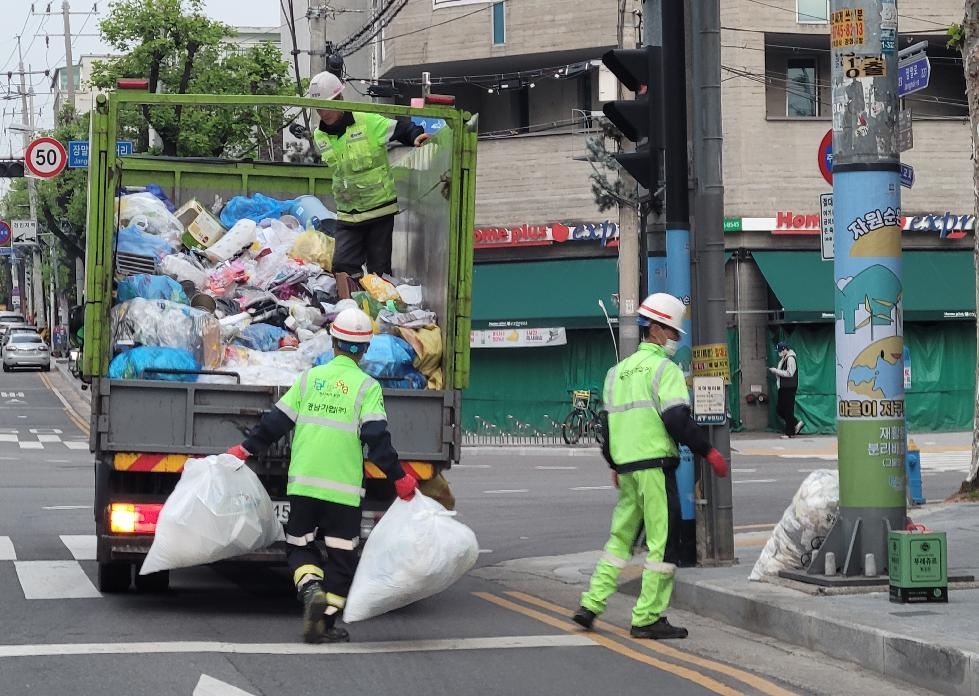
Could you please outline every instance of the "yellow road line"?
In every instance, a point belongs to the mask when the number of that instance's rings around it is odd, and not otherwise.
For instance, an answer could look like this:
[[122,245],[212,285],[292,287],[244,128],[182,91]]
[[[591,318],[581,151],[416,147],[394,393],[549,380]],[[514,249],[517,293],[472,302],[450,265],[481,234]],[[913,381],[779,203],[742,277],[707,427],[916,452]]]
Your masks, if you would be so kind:
[[[710,677],[688,668],[663,661],[623,645],[615,640],[594,632],[588,632],[581,634],[612,651],[634,660],[672,674],[685,680],[695,683],[712,692],[726,696],[742,696],[742,692],[736,690]],[[566,621],[560,621],[550,616],[528,608],[492,594],[483,592],[472,593],[478,597],[502,607],[567,632],[575,631]]]
[[54,386],[48,375],[42,374],[40,376],[43,384],[50,391],[62,402],[63,409],[72,422],[81,432],[87,436],[90,434],[90,430],[89,425],[82,420],[67,403],[64,398]]
[[[726,664],[698,656],[656,641],[649,641],[632,638],[626,630],[603,622],[597,622],[606,630],[625,639],[640,643],[652,651],[660,653],[673,659],[687,662],[731,677],[769,696],[794,696],[793,692],[788,691],[759,676]],[[528,594],[520,592],[506,592],[507,595],[528,603],[556,613],[566,612],[565,608]]]

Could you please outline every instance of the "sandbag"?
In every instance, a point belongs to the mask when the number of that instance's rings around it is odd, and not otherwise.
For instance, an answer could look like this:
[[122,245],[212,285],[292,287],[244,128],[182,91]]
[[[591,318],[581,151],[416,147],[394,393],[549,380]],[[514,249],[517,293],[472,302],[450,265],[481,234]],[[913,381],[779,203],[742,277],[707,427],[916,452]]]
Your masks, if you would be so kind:
[[347,598],[342,620],[350,623],[370,618],[407,605],[443,591],[453,584],[474,566],[478,556],[478,543],[471,529],[454,519],[455,514],[419,491],[408,501],[396,499],[369,536]]
[[257,476],[244,462],[229,454],[221,454],[186,461],[181,477],[161,509],[153,542],[139,572],[143,575],[159,571],[210,563],[259,550],[284,539],[283,527],[275,515],[270,497]]

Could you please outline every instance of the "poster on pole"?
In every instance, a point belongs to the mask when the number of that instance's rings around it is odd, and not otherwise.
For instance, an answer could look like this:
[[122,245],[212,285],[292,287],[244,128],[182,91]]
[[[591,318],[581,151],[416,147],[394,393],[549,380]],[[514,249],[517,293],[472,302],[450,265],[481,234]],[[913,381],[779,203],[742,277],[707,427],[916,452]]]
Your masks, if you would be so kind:
[[834,260],[834,241],[835,235],[834,218],[833,197],[832,193],[820,194],[820,219],[821,241],[821,256],[822,260]]

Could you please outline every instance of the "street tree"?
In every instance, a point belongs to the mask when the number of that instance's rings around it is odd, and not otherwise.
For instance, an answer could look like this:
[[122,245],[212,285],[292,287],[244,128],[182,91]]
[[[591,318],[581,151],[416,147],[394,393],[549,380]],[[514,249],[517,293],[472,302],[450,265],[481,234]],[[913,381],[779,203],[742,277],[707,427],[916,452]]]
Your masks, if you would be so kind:
[[[150,93],[197,94],[296,94],[295,86],[288,82],[288,66],[277,47],[268,42],[246,47],[234,44],[235,28],[207,17],[203,0],[115,0],[100,25],[101,37],[119,56],[94,63],[91,80],[92,86],[111,90],[120,78],[145,78]],[[259,156],[274,156],[276,148],[272,145],[284,122],[283,109],[232,108],[216,110],[191,109],[182,106],[152,107],[141,105],[137,112],[123,116],[123,132],[131,129],[138,153],[155,151],[168,156],[237,156],[258,151]],[[159,145],[150,142],[151,128],[160,137]]]
[[[948,31],[949,38],[948,45],[952,48],[958,48],[962,54],[967,96],[970,116],[973,170],[974,205],[979,212],[979,129],[979,58],[979,0],[965,0],[963,24],[953,24]],[[974,400],[974,419],[970,471],[960,490],[963,494],[979,492],[979,353],[977,353],[976,372],[976,392]],[[977,307],[979,307],[979,235],[974,235],[974,260],[976,271],[976,279]],[[977,344],[979,344],[979,323],[977,323]]]

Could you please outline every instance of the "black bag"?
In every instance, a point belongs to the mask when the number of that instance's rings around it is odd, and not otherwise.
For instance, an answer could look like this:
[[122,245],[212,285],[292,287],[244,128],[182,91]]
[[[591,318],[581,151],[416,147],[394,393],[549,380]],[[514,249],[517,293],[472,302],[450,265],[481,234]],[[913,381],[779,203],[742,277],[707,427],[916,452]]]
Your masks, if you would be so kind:
[[614,469],[615,465],[612,459],[610,447],[609,415],[607,410],[603,409],[598,412],[598,419],[599,425],[595,432],[596,439],[600,445],[602,455],[610,468]]

